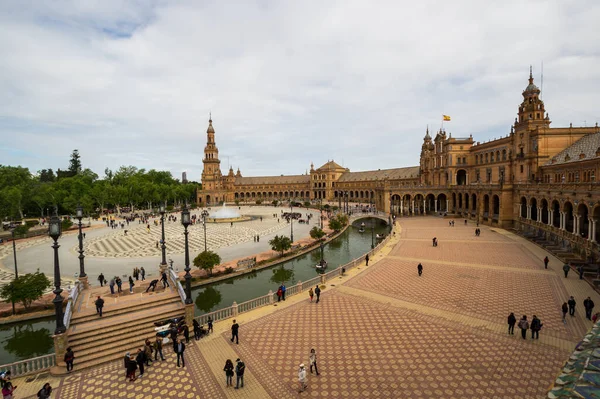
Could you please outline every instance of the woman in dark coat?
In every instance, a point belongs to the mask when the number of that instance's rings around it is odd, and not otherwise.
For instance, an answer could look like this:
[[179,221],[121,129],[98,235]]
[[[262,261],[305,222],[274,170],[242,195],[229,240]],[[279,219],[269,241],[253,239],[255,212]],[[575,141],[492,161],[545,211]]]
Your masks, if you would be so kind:
[[225,365],[224,370],[226,374],[226,383],[228,387],[233,385],[232,382],[232,378],[234,374],[234,367],[232,361],[229,359],[227,359]]

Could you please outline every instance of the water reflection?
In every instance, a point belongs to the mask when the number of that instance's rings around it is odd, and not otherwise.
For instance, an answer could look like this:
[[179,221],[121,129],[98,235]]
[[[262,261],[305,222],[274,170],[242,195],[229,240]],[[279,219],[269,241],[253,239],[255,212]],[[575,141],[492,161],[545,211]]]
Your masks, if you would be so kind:
[[1,363],[10,362],[44,355],[53,352],[54,346],[51,330],[54,326],[53,320],[43,320],[36,322],[30,322],[14,324],[0,329],[0,338],[2,345],[2,350],[0,353],[2,359]]
[[221,302],[222,298],[220,291],[209,285],[205,290],[197,295],[195,302],[197,308],[205,312],[209,312],[213,307],[217,305]]
[[289,269],[285,268],[284,264],[272,269],[272,275],[270,281],[276,284],[280,285],[289,282],[294,282],[294,272],[293,268]]

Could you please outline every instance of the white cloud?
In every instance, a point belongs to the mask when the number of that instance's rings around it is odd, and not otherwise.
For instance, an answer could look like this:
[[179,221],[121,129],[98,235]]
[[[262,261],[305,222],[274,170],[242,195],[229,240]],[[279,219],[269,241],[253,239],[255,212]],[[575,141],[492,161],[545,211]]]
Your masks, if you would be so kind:
[[208,111],[212,111],[224,173],[228,161],[247,175],[303,173],[313,160],[317,166],[332,158],[354,170],[416,165],[426,124],[437,130],[442,112],[454,118],[446,127],[456,136],[473,135],[479,142],[508,133],[527,81],[528,65],[533,62],[538,86],[540,63],[544,60],[544,100],[555,126],[593,124],[598,120],[599,52],[595,22],[600,16],[600,7],[594,1],[508,2],[496,3],[462,1],[442,5],[434,1],[402,4],[395,2],[176,2],[87,1],[29,2],[17,6],[4,2],[0,7],[0,136],[7,145],[0,148],[1,163],[25,165],[33,169],[66,167],[71,149],[79,148],[84,164],[102,175],[105,167],[115,168],[123,164],[171,170],[176,177],[185,169],[190,179],[200,179]]

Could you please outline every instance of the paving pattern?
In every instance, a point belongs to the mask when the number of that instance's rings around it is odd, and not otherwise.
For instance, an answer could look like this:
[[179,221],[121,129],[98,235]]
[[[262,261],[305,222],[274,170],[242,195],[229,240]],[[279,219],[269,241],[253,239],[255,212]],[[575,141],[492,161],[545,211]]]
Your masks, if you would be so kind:
[[[296,397],[331,398],[543,398],[575,345],[592,325],[584,317],[581,305],[566,325],[562,323],[559,306],[568,295],[574,295],[580,304],[587,295],[600,305],[600,297],[583,280],[562,277],[560,260],[551,257],[550,268],[545,270],[540,261],[546,254],[542,249],[506,231],[482,227],[482,237],[474,237],[472,224],[447,228],[447,219],[414,217],[397,220],[403,230],[391,239],[387,256],[375,255],[368,269],[362,265],[324,286],[320,304],[309,302],[305,293],[291,297],[284,303],[260,308],[240,316],[240,345],[229,342],[231,318],[215,324],[215,333],[187,347],[188,369],[176,368],[174,356],[167,348],[167,361],[151,367],[147,377],[132,383],[126,382],[120,361],[69,376],[60,382],[56,398],[104,398],[108,397],[163,398],[289,398]],[[506,319],[509,312],[539,316],[544,324],[539,341],[507,334]],[[222,369],[225,360],[239,357],[246,362],[245,388],[239,390],[227,389]],[[297,370],[300,363],[308,364],[310,348],[316,348],[320,376],[309,374],[308,391],[298,394]],[[433,250],[429,238],[436,233],[441,245]],[[424,266],[424,276],[417,276],[416,265],[420,260]]]
[[[156,245],[161,239],[161,226],[153,224],[155,219],[151,219],[149,233],[145,224],[139,224],[137,221],[116,229],[105,235],[85,240],[84,247],[86,256],[116,258],[160,256],[162,247]],[[263,215],[262,222],[259,218],[248,221],[233,223],[233,227],[228,223],[207,223],[206,228],[207,248],[212,250],[252,240],[255,235],[265,236],[283,229],[289,230],[289,224],[284,220],[275,218],[271,215],[265,216],[265,208],[244,210],[243,214],[258,217],[259,213]],[[175,222],[165,222],[165,240],[169,253],[184,253],[184,229],[179,220]],[[190,252],[196,252],[204,249],[204,229],[201,222],[188,227]],[[75,253],[79,248],[75,246],[71,250]]]

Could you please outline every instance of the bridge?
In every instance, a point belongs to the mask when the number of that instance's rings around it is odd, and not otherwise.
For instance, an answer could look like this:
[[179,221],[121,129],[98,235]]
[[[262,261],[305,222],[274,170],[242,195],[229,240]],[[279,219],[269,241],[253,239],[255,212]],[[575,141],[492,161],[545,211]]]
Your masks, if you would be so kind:
[[389,225],[390,224],[389,215],[385,213],[381,212],[375,212],[377,213],[370,212],[368,213],[353,214],[349,219],[349,224],[353,224],[359,220],[369,218],[377,218]]

